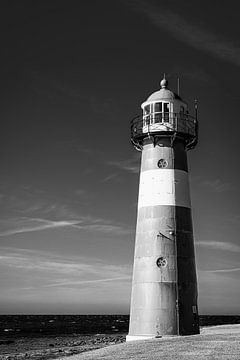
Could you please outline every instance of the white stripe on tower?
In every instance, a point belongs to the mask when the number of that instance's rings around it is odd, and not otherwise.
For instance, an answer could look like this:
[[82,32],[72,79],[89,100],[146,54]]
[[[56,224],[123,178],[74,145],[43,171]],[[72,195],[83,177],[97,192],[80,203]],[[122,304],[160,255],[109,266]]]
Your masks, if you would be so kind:
[[190,208],[191,206],[189,187],[188,173],[186,171],[173,169],[155,169],[153,170],[148,170],[141,173],[140,178],[139,191],[138,208],[149,206],[166,205],[186,207]]

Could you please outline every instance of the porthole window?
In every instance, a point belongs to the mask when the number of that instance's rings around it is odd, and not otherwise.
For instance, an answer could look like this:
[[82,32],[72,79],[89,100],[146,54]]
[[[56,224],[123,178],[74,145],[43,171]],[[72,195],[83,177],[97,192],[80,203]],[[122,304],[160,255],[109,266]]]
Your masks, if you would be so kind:
[[165,168],[169,165],[168,164],[167,160],[163,159],[160,159],[157,164],[159,168]]
[[156,264],[159,268],[164,267],[168,266],[167,265],[167,259],[163,257],[159,257],[156,262]]

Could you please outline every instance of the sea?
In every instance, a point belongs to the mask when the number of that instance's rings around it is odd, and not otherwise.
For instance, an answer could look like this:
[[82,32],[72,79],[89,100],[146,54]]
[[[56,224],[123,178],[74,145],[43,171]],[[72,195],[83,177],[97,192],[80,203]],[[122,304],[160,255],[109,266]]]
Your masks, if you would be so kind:
[[[129,315],[0,315],[0,336],[11,338],[30,336],[33,337],[55,335],[89,335],[112,334],[127,334],[129,323]],[[205,326],[231,324],[240,324],[240,315],[199,315],[200,326]]]

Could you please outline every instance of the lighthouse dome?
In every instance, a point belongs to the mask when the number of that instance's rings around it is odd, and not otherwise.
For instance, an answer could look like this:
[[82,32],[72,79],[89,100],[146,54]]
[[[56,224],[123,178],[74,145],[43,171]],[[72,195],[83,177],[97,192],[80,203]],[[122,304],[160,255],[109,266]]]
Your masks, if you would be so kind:
[[155,92],[148,97],[147,102],[149,102],[161,100],[182,100],[179,95],[178,95],[170,90],[165,88],[161,88],[161,89]]
[[147,102],[149,102],[161,100],[182,100],[179,95],[168,89],[168,82],[165,78],[163,79],[162,79],[160,83],[161,87],[160,90],[157,91],[152,94],[148,97]]

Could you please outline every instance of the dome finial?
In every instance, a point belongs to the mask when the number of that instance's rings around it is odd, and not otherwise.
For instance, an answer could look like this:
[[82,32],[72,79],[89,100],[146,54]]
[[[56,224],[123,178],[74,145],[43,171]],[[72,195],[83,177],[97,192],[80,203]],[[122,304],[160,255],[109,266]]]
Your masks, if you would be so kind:
[[161,88],[163,88],[163,89],[167,88],[168,84],[168,82],[166,78],[165,73],[164,74],[163,78],[160,83]]

